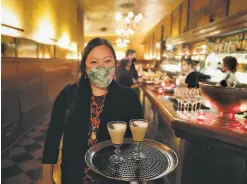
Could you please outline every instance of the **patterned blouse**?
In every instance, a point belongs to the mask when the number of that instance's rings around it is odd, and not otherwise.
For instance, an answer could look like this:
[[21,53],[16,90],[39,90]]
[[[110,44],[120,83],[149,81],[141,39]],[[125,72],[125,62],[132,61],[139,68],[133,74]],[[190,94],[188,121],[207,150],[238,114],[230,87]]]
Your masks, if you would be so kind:
[[[89,148],[95,144],[97,143],[97,136],[99,129],[100,123],[100,119],[99,117],[103,109],[103,105],[105,97],[106,96],[92,96],[91,99],[91,113],[89,130],[88,137],[88,144]],[[84,171],[84,175],[82,183],[85,184],[97,184],[102,183],[98,180],[94,178],[96,178],[95,176],[99,177],[98,176],[98,175],[88,167],[86,167]]]

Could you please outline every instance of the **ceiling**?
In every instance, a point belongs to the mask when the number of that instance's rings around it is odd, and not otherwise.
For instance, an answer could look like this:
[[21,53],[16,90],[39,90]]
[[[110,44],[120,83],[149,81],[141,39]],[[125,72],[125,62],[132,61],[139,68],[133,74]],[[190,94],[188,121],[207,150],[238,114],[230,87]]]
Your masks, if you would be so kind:
[[[177,7],[182,0],[80,0],[81,5],[84,10],[84,26],[85,36],[112,36],[116,35],[115,30],[117,28],[121,28],[122,24],[115,21],[115,14],[118,12],[123,13],[127,13],[128,11],[132,11],[136,14],[141,13],[144,15],[144,19],[140,22],[137,28],[138,35],[144,35],[150,30],[162,19],[169,13]],[[123,7],[123,3],[125,6],[133,4],[133,7]],[[107,31],[101,31],[102,28],[107,28]]]

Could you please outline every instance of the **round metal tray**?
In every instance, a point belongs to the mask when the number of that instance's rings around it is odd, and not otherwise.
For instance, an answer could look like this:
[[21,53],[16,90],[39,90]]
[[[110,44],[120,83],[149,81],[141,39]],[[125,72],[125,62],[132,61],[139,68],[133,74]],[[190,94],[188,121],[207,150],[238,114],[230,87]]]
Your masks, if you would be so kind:
[[173,150],[166,146],[158,142],[146,139],[141,146],[142,151],[146,154],[147,158],[143,160],[139,161],[135,161],[130,158],[130,154],[134,149],[133,140],[130,138],[124,139],[124,143],[121,147],[122,154],[125,156],[126,160],[124,163],[118,165],[114,164],[109,161],[109,157],[114,154],[115,147],[112,144],[110,140],[101,142],[96,144],[90,148],[87,152],[85,156],[85,160],[88,166],[94,171],[99,174],[111,179],[126,181],[145,181],[154,180],[162,177],[173,171],[176,167],[178,163],[178,159],[176,154]]

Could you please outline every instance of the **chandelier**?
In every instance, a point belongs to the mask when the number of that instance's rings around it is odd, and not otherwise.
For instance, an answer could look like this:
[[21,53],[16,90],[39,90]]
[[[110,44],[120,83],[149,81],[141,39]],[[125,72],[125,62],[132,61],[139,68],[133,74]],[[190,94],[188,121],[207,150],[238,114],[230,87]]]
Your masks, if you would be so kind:
[[119,29],[116,29],[116,33],[120,38],[117,39],[116,42],[119,47],[127,47],[128,43],[130,42],[129,40],[129,36],[134,34],[136,29],[137,24],[143,19],[143,17],[142,13],[140,13],[136,15],[132,12],[131,11],[124,15],[120,14],[122,13],[117,13],[115,17],[115,20],[118,22],[123,21],[123,27]]

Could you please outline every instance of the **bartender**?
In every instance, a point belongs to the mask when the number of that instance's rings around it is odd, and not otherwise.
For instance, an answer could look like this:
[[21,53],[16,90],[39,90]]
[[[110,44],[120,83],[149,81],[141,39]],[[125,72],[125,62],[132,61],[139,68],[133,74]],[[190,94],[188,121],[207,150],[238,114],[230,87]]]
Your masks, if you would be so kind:
[[239,83],[237,78],[236,75],[237,67],[238,63],[236,58],[231,56],[226,56],[228,57],[223,58],[223,63],[221,68],[220,69],[225,75],[223,79],[218,83],[218,85],[228,87],[237,87],[235,86]]
[[210,79],[210,76],[200,73],[200,69],[199,62],[195,61],[194,61],[190,58],[185,58],[187,59],[183,59],[181,63],[181,67],[182,75],[179,76],[179,85],[183,87],[194,88],[199,88],[199,82],[202,82],[208,80],[206,79]]

